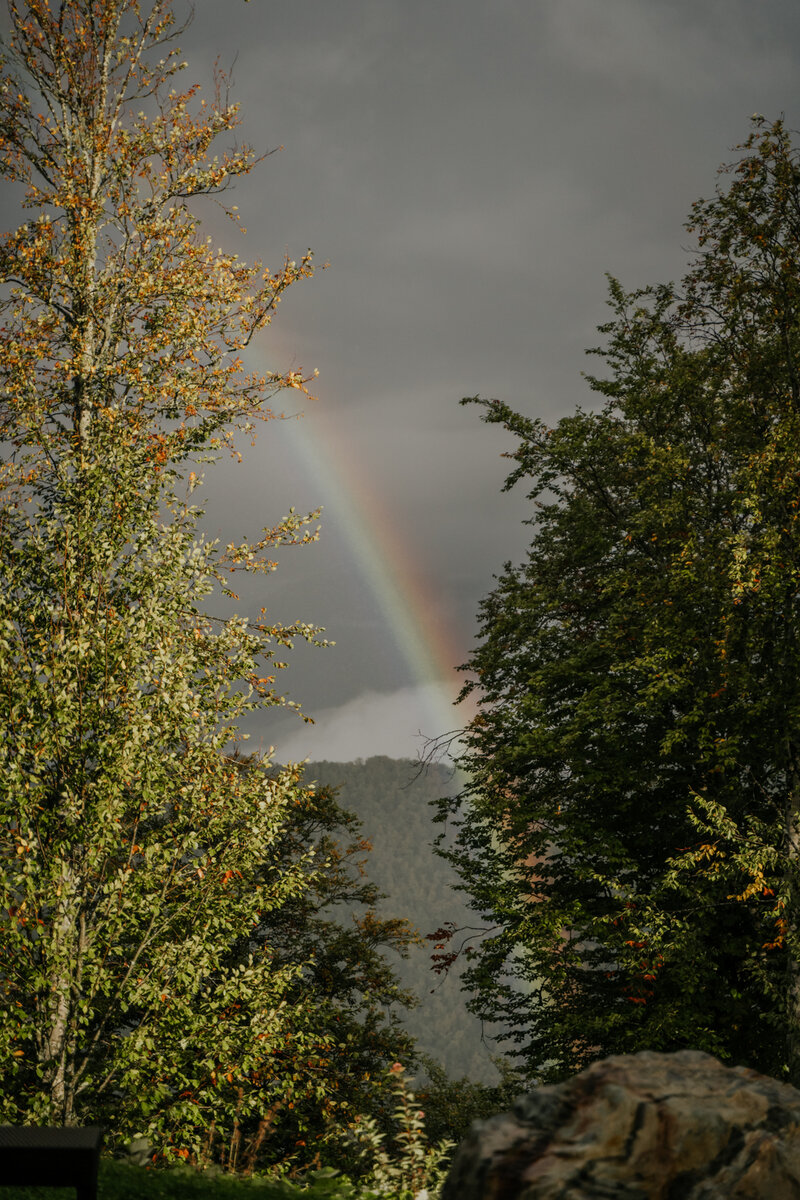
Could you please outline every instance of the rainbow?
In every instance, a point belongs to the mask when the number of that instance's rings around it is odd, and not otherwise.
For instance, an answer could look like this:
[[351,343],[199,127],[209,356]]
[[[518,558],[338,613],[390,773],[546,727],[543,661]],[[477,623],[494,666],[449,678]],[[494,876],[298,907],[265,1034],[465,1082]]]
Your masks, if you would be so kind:
[[332,517],[345,542],[356,571],[374,599],[396,647],[417,687],[426,690],[429,726],[438,736],[464,724],[471,714],[467,702],[454,712],[452,705],[461,685],[455,669],[465,656],[444,619],[428,582],[419,575],[411,550],[387,510],[374,485],[331,422],[312,400],[298,419],[286,420],[280,429],[301,471],[320,485],[320,492],[331,499]]

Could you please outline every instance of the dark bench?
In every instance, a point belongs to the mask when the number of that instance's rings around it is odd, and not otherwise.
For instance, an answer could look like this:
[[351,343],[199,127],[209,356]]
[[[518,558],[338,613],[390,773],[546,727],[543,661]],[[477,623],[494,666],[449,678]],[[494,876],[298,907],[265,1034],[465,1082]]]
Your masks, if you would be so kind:
[[0,1186],[41,1186],[74,1187],[77,1192],[77,1200],[96,1200],[99,1154],[103,1132],[98,1126],[78,1127],[0,1126]]

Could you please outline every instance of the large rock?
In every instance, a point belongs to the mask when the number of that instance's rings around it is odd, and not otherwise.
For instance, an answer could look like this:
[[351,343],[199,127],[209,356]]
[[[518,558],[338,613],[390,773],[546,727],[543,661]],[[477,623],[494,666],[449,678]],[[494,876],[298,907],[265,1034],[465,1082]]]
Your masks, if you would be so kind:
[[517,1101],[510,1112],[475,1123],[454,1157],[441,1200],[700,1200],[800,1200],[800,1091],[743,1067],[727,1068],[709,1055],[689,1050],[672,1054],[644,1053],[603,1059],[563,1084],[543,1087]]

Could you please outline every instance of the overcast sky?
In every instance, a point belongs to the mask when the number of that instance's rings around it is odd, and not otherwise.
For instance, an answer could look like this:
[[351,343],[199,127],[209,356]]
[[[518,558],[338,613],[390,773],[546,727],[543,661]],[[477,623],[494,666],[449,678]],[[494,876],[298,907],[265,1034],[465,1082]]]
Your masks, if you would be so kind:
[[[324,506],[320,542],[286,554],[254,602],[282,621],[299,617],[324,625],[335,649],[294,654],[285,687],[317,721],[313,729],[277,712],[254,727],[252,744],[276,744],[278,756],[344,759],[376,753],[415,755],[420,732],[433,736],[464,719],[445,702],[459,686],[455,669],[474,643],[477,607],[506,559],[520,559],[529,539],[523,495],[501,493],[512,441],[457,403],[465,395],[496,396],[532,416],[553,419],[593,400],[580,373],[593,367],[583,354],[605,317],[606,271],[630,288],[683,275],[690,241],[682,226],[693,199],[714,191],[717,167],[748,134],[751,113],[799,122],[800,8],[796,0],[250,0],[197,0],[194,23],[181,40],[190,78],[209,84],[214,60],[235,68],[234,97],[242,102],[243,138],[262,151],[283,145],[240,184],[235,199],[248,232],[240,253],[275,265],[310,248],[330,268],[289,292],[260,344],[254,365],[319,371],[317,405],[306,405],[304,420],[267,426],[241,466],[226,462],[207,475],[207,527],[227,541],[253,533],[288,510]],[[237,239],[229,225],[219,226],[227,244]]]
[[287,510],[324,506],[319,544],[285,553],[258,600],[278,620],[299,617],[324,625],[336,648],[294,654],[285,687],[317,721],[313,729],[276,712],[253,727],[253,744],[276,745],[279,757],[348,758],[376,753],[415,755],[421,739],[462,723],[466,713],[448,708],[475,635],[477,608],[506,559],[520,559],[529,539],[523,495],[501,493],[512,441],[457,402],[465,395],[497,396],[528,414],[553,419],[593,400],[580,373],[593,367],[584,354],[605,317],[606,271],[630,288],[683,275],[690,241],[682,226],[692,201],[716,187],[716,169],[748,134],[753,112],[798,123],[796,95],[800,76],[800,7],[795,0],[234,0],[197,0],[194,23],[180,42],[193,79],[207,81],[215,58],[233,68],[245,138],[262,151],[283,145],[239,186],[237,200],[247,231],[245,253],[274,265],[311,247],[328,269],[289,293],[259,346],[256,365],[319,371],[316,405],[306,405],[303,421],[268,425],[240,467],[224,462],[207,476],[208,528],[226,539],[252,533]]

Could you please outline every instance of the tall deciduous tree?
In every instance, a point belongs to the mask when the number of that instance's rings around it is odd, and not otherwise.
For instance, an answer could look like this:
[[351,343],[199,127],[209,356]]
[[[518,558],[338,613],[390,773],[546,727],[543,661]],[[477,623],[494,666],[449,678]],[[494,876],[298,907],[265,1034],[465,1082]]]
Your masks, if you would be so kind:
[[800,809],[800,468],[800,159],[783,124],[759,121],[713,199],[695,204],[688,227],[698,239],[694,262],[680,289],[668,284],[629,294],[611,281],[612,321],[602,327],[607,378],[589,379],[603,406],[562,419],[552,429],[495,401],[482,401],[486,421],[501,423],[520,440],[507,488],[522,481],[535,504],[528,561],[506,569],[483,606],[481,642],[468,664],[479,705],[462,762],[472,781],[455,805],[442,805],[460,824],[459,844],[452,855],[474,902],[494,926],[474,952],[470,978],[476,1012],[505,1023],[531,1074],[556,1078],[605,1053],[693,1046],[799,1081],[798,813]]
[[[301,966],[256,940],[245,955],[232,951],[273,912],[309,888],[309,850],[266,870],[301,792],[296,774],[260,764],[243,773],[229,755],[240,716],[281,700],[274,681],[281,653],[296,638],[318,639],[312,626],[204,615],[210,594],[233,596],[230,572],[269,572],[271,547],[313,540],[307,521],[292,514],[253,542],[219,548],[198,535],[194,466],[271,414],[267,400],[282,388],[305,389],[301,373],[255,376],[245,371],[241,354],[270,320],[287,287],[312,273],[310,255],[270,270],[214,248],[190,207],[195,197],[218,196],[255,161],[248,147],[216,152],[214,142],[238,123],[221,77],[211,100],[178,87],[177,31],[169,0],[12,0],[0,80],[0,161],[5,178],[22,186],[29,221],[0,241],[2,325],[0,329],[0,837],[0,1055],[4,1064],[0,1119],[16,1123],[104,1119],[112,1133],[142,1131],[188,1152],[205,1124],[292,1103],[293,1093],[317,1085],[330,1037],[315,1025],[308,996],[286,1001]],[[289,1040],[297,1053],[291,1075],[283,1067]]]

